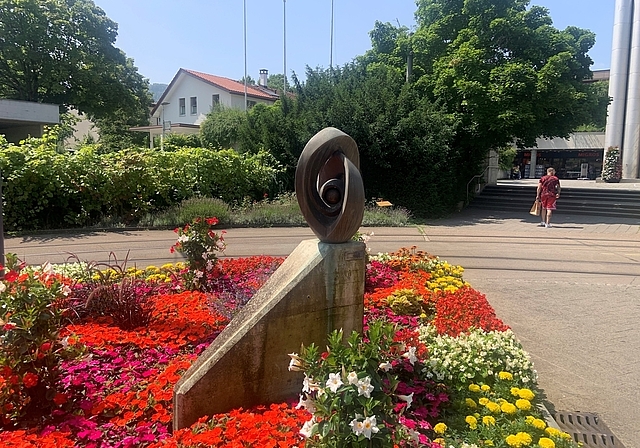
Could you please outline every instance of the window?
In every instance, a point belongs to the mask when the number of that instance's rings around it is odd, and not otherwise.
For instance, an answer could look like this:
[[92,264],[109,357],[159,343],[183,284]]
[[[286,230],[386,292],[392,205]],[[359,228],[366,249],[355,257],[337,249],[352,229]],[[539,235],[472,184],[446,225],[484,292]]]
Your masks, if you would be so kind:
[[247,108],[250,109],[256,105],[256,101],[254,101],[248,100],[247,103]]
[[190,97],[190,114],[193,115],[197,114],[197,97]]
[[219,105],[220,101],[219,94],[213,94],[212,97],[212,108],[214,108]]
[[179,98],[179,114],[180,116],[184,116],[186,113],[186,107],[185,98]]

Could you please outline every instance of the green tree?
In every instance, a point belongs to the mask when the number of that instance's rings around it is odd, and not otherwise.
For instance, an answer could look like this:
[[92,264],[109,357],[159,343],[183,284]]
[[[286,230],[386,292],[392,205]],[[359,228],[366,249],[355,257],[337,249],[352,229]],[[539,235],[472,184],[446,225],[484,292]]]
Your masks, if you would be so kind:
[[588,122],[595,104],[593,88],[582,81],[592,76],[589,67],[592,62],[587,53],[594,43],[594,33],[571,26],[561,31],[553,27],[547,9],[535,6],[528,9],[528,0],[417,0],[417,28],[413,34],[402,28],[396,28],[388,24],[378,24],[372,33],[373,49],[362,59],[370,63],[383,63],[404,69],[409,51],[413,52],[413,67],[415,87],[422,95],[441,106],[456,124],[453,146],[465,162],[460,168],[469,177],[477,172],[488,150],[503,147],[515,141],[519,145],[532,146],[538,137],[565,137],[579,125]]
[[0,0],[0,97],[61,105],[63,112],[73,108],[87,115],[100,126],[102,138],[133,125],[148,124],[148,110],[151,100],[148,90],[148,82],[138,73],[133,61],[114,45],[117,35],[117,24],[110,20],[101,9],[90,0]]
[[222,105],[218,105],[208,114],[200,127],[200,137],[203,145],[207,147],[224,149],[236,146],[242,127],[245,126],[247,119],[247,113],[242,110],[229,108]]

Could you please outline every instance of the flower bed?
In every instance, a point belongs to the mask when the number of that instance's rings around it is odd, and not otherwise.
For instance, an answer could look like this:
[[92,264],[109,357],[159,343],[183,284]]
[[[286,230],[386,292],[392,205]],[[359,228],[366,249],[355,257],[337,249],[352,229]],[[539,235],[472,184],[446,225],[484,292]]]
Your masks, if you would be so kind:
[[[283,260],[270,257],[216,260],[196,277],[192,269],[167,266],[142,270],[112,270],[108,275],[78,274],[72,280],[49,265],[34,271],[11,261],[4,281],[0,282],[0,342],[0,412],[4,431],[0,432],[0,445],[7,447],[175,447],[430,446],[575,447],[568,435],[548,427],[537,408],[539,398],[533,366],[511,331],[498,319],[485,297],[462,280],[463,270],[428,254],[405,248],[396,253],[371,257],[367,266],[364,335],[328,334],[328,349],[321,352],[317,347],[306,347],[300,355],[292,354],[291,369],[306,372],[299,399],[203,418],[189,428],[171,432],[172,393],[176,381]],[[110,317],[115,306],[143,316],[122,322]]]

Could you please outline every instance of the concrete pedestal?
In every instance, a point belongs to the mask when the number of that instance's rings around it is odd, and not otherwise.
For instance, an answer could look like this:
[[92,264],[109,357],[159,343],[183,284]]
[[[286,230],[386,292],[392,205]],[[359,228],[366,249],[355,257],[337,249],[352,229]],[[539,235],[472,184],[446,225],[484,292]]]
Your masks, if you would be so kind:
[[343,329],[345,336],[354,331],[362,332],[365,264],[365,244],[360,242],[333,244],[322,243],[317,240],[308,240],[302,242],[252,299],[230,323],[183,376],[174,389],[174,407],[173,426],[175,430],[190,426],[202,416],[223,413],[235,408],[278,402],[297,397],[301,390],[303,376],[301,372],[288,372],[289,353],[299,353],[301,345],[315,344],[320,347],[326,345],[327,335],[335,329]]

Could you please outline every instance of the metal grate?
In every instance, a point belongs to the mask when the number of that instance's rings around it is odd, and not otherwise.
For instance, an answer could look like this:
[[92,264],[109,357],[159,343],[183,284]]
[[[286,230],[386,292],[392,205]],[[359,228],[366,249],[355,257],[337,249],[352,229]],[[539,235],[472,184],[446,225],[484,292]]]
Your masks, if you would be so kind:
[[570,434],[576,442],[582,442],[583,446],[589,448],[625,448],[619,440],[603,422],[597,414],[584,412],[561,411],[557,411],[553,416],[560,429]]

